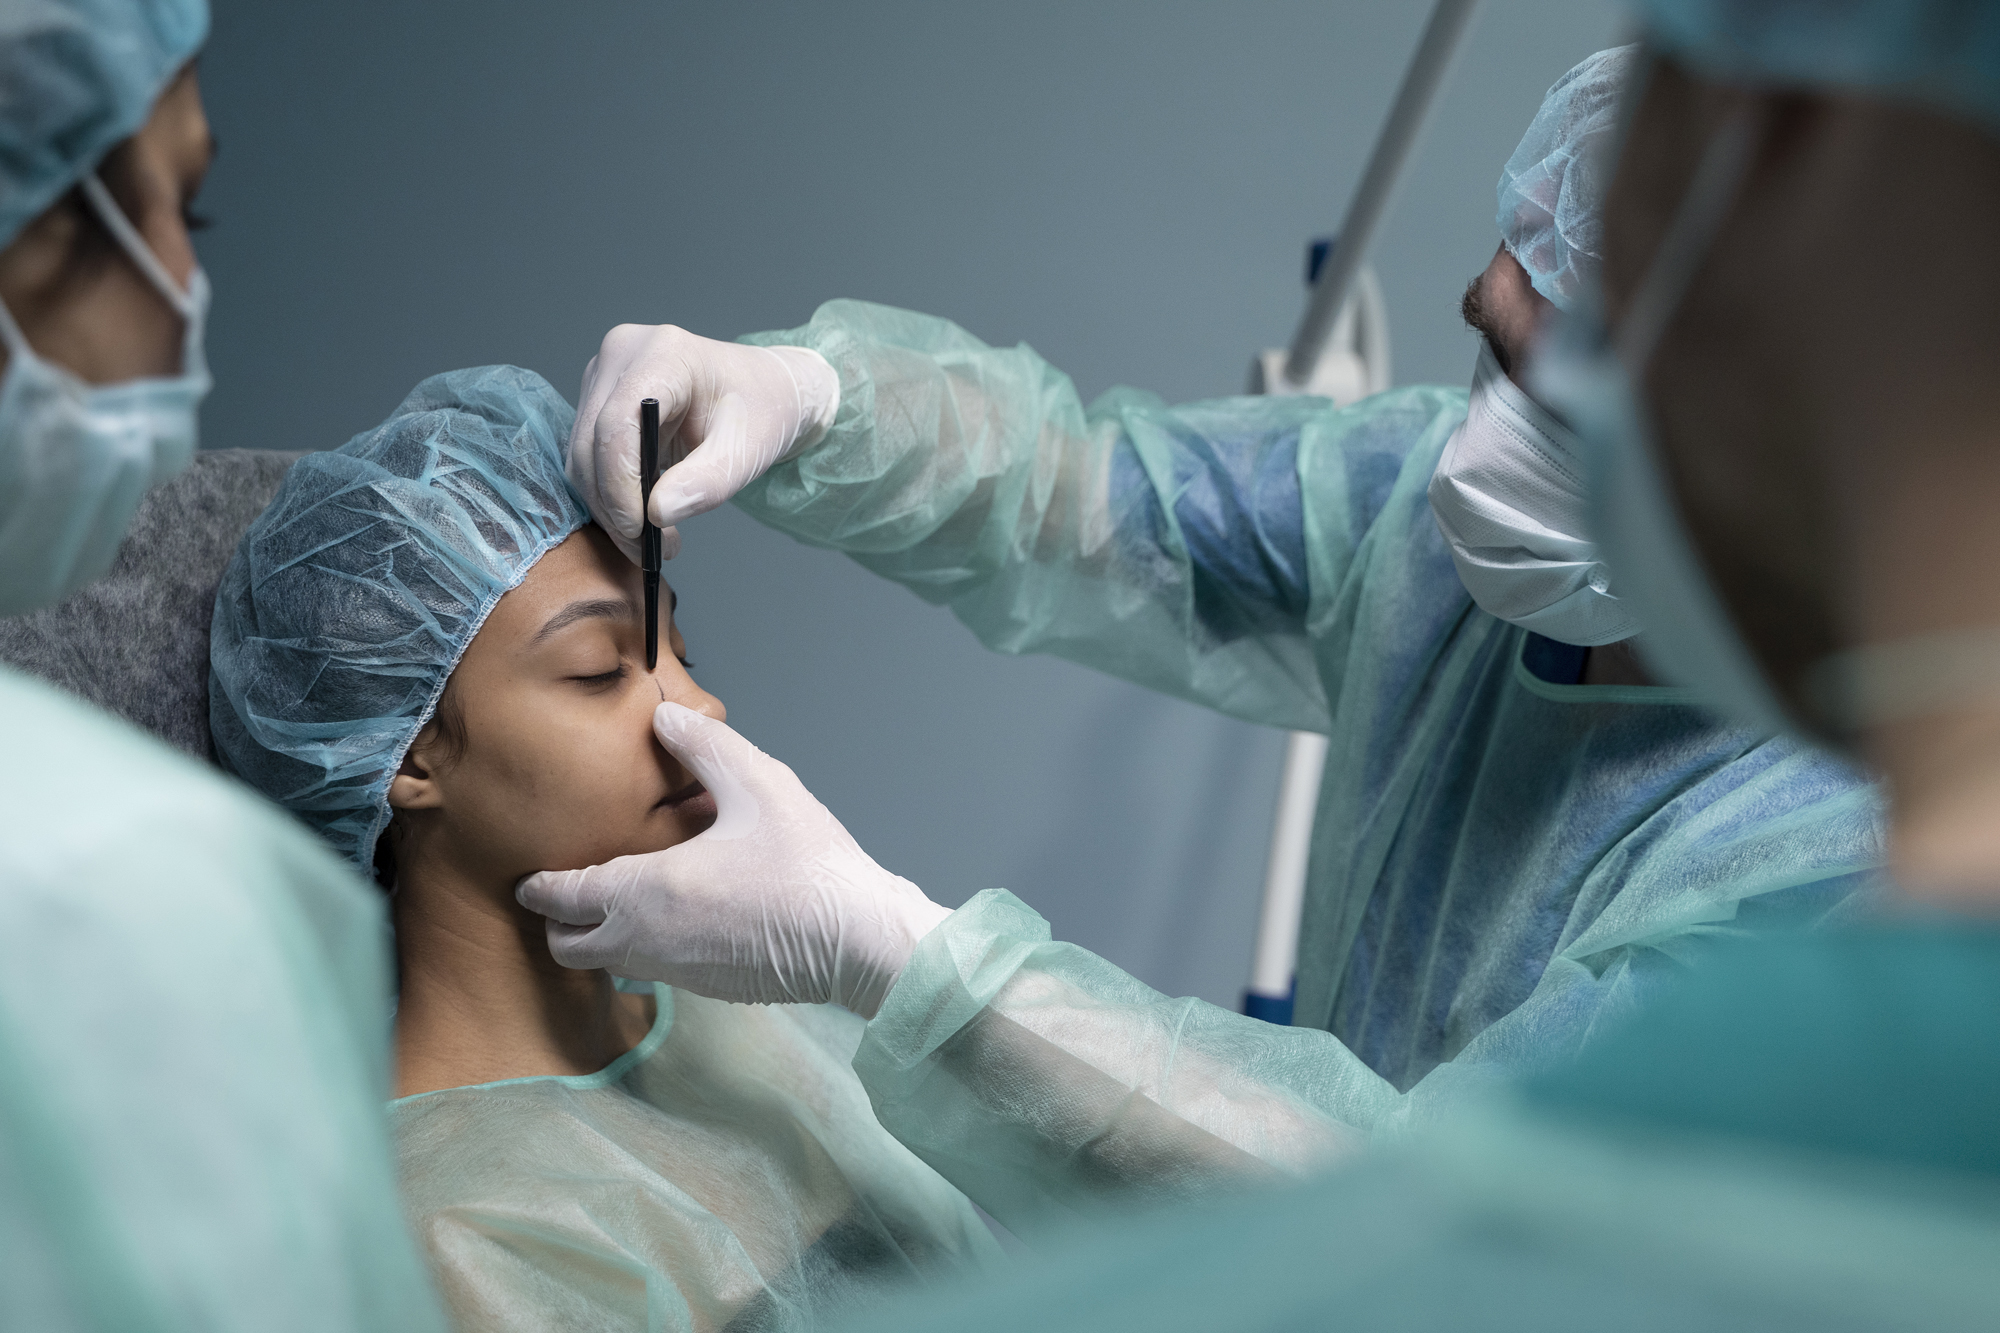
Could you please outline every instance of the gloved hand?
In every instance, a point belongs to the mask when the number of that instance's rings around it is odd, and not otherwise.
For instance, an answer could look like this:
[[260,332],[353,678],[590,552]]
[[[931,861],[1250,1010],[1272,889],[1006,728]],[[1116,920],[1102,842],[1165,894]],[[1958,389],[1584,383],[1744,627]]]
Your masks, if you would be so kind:
[[653,716],[656,736],[714,795],[719,813],[712,827],[682,845],[574,871],[536,873],[517,885],[517,899],[548,919],[548,943],[557,963],[574,968],[606,968],[619,976],[664,982],[719,999],[751,1003],[836,1003],[872,1019],[921,937],[950,914],[913,884],[879,867],[785,765],[767,756],[724,724],[674,703],[662,702]]
[[703,338],[674,326],[625,325],[612,328],[585,370],[577,415],[568,446],[567,471],[598,524],[636,561],[641,527],[638,417],[640,400],[651,396],[660,402],[663,472],[652,494],[652,520],[662,527],[662,555],[669,558],[679,549],[674,524],[719,506],[776,463],[819,441],[833,422],[839,399],[839,376],[818,352],[798,347],[763,348]]

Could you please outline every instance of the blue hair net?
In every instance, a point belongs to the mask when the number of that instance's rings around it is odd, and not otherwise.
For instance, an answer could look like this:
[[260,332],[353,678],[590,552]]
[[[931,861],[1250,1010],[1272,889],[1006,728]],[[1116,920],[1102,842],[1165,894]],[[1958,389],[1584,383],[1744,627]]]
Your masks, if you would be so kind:
[[5,245],[96,166],[111,149],[144,126],[164,85],[197,51],[207,36],[209,17],[206,0],[7,0],[0,4],[0,247]]
[[1608,185],[1619,95],[1637,64],[1639,47],[1630,45],[1597,52],[1573,68],[1552,86],[1518,147],[1505,165],[1497,188],[1499,229],[1507,249],[1522,264],[1536,290],[1563,310],[1572,310],[1581,291],[1596,283],[1602,258],[1602,204]]
[[2000,132],[2000,5],[1990,0],[1642,0],[1651,44],[1717,81],[1861,91],[1923,103]]
[[491,609],[545,553],[589,521],[564,475],[563,448],[575,413],[539,375],[512,366],[450,371],[422,381],[384,423],[334,451],[309,454],[294,465],[270,506],[247,531],[221,581],[211,631],[211,727],[218,754],[228,768],[307,821],[364,870],[390,815],[387,788],[410,743],[432,715],[448,678]]

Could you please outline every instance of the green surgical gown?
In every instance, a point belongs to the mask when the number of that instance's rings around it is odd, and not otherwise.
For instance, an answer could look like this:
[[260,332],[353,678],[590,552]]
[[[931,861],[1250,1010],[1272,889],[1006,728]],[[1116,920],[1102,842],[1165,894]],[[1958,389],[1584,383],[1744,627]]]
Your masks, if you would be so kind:
[[731,1005],[658,986],[655,1024],[639,1045],[596,1075],[525,1077],[398,1099],[391,1107],[407,1204],[455,1322],[466,1331],[806,1330],[924,1277],[976,1275],[997,1263],[999,1246],[966,1199],[880,1127],[850,1066],[863,1023],[829,1007]]
[[744,490],[742,508],[802,540],[838,549],[952,611],[993,649],[1052,653],[1255,722],[1329,734],[1299,950],[1295,1026],[1283,1029],[1153,991],[1082,949],[1050,942],[1042,918],[1004,891],[981,893],[926,939],[870,1029],[855,1063],[885,1125],[1005,1223],[1023,1233],[1106,1200],[1167,1200],[1224,1183],[1300,1172],[1424,1118],[1502,1072],[1567,1054],[1711,937],[1822,918],[1863,890],[1880,855],[1876,798],[1848,770],[1808,749],[1723,726],[1673,688],[1581,686],[1581,653],[1480,612],[1463,589],[1427,504],[1427,483],[1467,400],[1462,390],[1422,387],[1388,392],[1342,410],[1318,398],[1239,398],[1180,405],[1117,389],[1086,410],[1069,381],[1025,347],[991,348],[944,320],[845,300],[822,306],[808,326],[749,339],[815,347],[839,373],[843,398],[828,438]]
[[1929,921],[1735,942],[1631,1025],[1594,1044],[1574,1065],[1467,1104],[1445,1122],[1312,1183],[1083,1239],[1011,1279],[874,1315],[869,1333],[948,1328],[957,1333],[1279,1330],[1702,1333],[1985,1333],[2000,1326],[2000,935],[1991,923]]
[[388,1080],[389,993],[387,926],[380,895],[304,829],[236,784],[149,736],[40,682],[0,668],[5,764],[0,766],[0,1327],[232,1333],[443,1329],[443,1320],[399,1206],[382,1103]]

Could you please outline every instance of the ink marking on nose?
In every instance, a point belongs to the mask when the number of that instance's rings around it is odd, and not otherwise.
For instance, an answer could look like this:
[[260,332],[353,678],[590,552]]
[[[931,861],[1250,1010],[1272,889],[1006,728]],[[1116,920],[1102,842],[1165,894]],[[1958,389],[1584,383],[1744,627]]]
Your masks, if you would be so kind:
[[663,688],[657,678],[655,680],[656,688],[660,695],[661,702],[666,702]]

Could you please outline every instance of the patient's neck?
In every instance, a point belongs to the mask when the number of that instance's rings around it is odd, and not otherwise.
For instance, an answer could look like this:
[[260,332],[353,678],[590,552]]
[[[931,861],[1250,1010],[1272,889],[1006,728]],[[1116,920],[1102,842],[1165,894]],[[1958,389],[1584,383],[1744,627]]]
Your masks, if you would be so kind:
[[401,975],[396,1022],[397,1096],[516,1077],[596,1073],[640,1041],[652,1022],[651,998],[616,991],[607,972],[567,969],[555,963],[547,949],[544,920],[515,903],[512,884],[484,883],[415,840],[398,852],[398,890],[391,903]]

